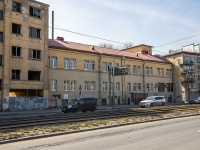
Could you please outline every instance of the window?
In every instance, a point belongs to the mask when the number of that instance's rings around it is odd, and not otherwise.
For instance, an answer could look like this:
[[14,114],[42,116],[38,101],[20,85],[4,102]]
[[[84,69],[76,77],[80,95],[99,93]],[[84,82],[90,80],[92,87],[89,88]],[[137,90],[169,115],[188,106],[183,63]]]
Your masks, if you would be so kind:
[[64,80],[64,91],[69,91],[69,87],[70,81],[68,80]]
[[171,83],[167,83],[167,92],[173,92],[173,84]]
[[40,81],[40,76],[41,72],[39,71],[28,71],[28,80],[31,80]]
[[133,69],[133,74],[136,74],[136,66],[134,64]]
[[172,77],[172,70],[170,68],[169,72],[169,76]]
[[150,92],[153,92],[153,83],[150,83]]
[[56,68],[57,66],[57,57],[53,56],[51,58],[51,62],[50,66],[53,68]]
[[22,34],[22,28],[20,24],[18,24],[12,23],[12,33],[17,34]]
[[84,60],[84,70],[89,70],[89,60]]
[[104,62],[102,64],[102,72],[106,72],[107,68],[107,64],[108,63]]
[[127,71],[129,75],[130,73],[130,65],[126,65]]
[[153,76],[152,75],[152,67],[149,67],[149,75]]
[[76,59],[71,59],[71,69],[76,69]]
[[3,32],[0,32],[0,42],[3,42]]
[[165,91],[164,88],[165,90],[164,84],[165,83],[159,83],[158,86],[158,92],[165,92]]
[[90,61],[90,70],[93,71],[95,70],[95,61]]
[[141,73],[141,69],[139,65],[137,68],[138,68],[137,71],[138,75],[142,74]]
[[12,56],[15,56],[20,57],[21,55],[21,47],[13,46],[12,47]]
[[41,50],[39,50],[29,49],[29,58],[32,59],[41,60],[42,56],[41,58]]
[[41,29],[33,28],[34,27],[29,27],[29,36],[35,38],[41,38]]
[[168,68],[167,70],[166,68],[166,77],[169,77],[169,73],[170,73]]
[[146,75],[150,74],[148,72],[148,67],[146,67]]
[[134,83],[133,86],[133,90],[134,92],[137,91],[137,83]]
[[69,58],[64,58],[64,69],[69,69]]
[[51,80],[51,91],[56,91],[57,89],[57,80]]
[[[108,65],[108,69],[113,69],[112,68],[112,63],[109,62]],[[109,71],[110,70],[108,70],[108,71]]]
[[130,92],[131,92],[131,83],[127,83],[127,91]]
[[3,65],[3,55],[0,55],[0,66]]
[[159,77],[160,75],[160,68],[157,68],[157,73]]
[[120,83],[118,82],[116,82],[116,92],[119,92],[120,90]]
[[41,10],[37,8],[33,7],[30,7],[29,11],[29,15],[34,17],[41,18]]
[[3,12],[4,11],[0,10],[0,20],[3,20]]
[[138,83],[138,91],[141,91],[141,83]]
[[90,82],[89,81],[85,81],[85,91],[89,91],[89,86]]
[[4,89],[3,88],[2,78],[1,80],[0,78],[0,90]]
[[91,81],[90,88],[91,91],[95,91],[95,81]]
[[164,75],[164,71],[162,67],[160,71],[160,76],[163,76]]
[[107,82],[103,82],[103,91],[106,92],[107,92]]
[[197,57],[197,63],[200,63],[200,57]]
[[71,82],[71,91],[76,91],[76,82],[77,81],[73,80]]
[[15,80],[20,80],[21,72],[20,70],[12,70],[12,79]]
[[116,62],[115,67],[119,67],[119,64],[117,63]]
[[17,12],[21,12],[22,4],[17,2],[13,1],[12,6],[12,10]]
[[146,86],[146,92],[149,92],[150,90],[149,83],[147,83]]

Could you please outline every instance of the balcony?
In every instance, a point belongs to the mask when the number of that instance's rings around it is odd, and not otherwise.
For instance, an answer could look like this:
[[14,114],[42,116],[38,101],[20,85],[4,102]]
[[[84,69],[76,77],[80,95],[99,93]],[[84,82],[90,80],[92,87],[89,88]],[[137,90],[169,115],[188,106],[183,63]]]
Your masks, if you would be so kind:
[[196,79],[194,78],[183,78],[182,77],[181,82],[195,82]]
[[191,73],[195,71],[194,69],[182,69],[182,73],[181,71],[182,74]]
[[189,66],[194,65],[194,62],[192,61],[184,61],[179,64],[181,65],[185,65]]

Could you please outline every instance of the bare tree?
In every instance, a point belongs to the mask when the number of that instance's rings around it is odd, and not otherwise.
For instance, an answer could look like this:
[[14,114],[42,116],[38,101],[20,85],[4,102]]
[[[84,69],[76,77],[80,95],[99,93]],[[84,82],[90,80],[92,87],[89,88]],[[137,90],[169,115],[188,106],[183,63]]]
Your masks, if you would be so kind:
[[106,48],[110,48],[114,49],[115,46],[113,44],[107,43],[100,43],[98,46]]
[[124,43],[124,45],[120,48],[122,49],[126,49],[130,48],[134,46],[134,43],[130,42],[128,42]]

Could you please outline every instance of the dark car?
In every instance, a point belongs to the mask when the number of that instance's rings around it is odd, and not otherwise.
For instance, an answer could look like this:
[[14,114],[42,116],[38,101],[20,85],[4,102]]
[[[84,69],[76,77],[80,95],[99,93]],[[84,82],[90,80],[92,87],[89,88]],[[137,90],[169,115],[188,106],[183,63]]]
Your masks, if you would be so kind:
[[194,99],[189,101],[190,104],[200,104],[200,97],[198,97]]
[[96,110],[97,108],[97,103],[95,98],[77,98],[79,99],[74,99],[67,105],[63,105],[62,108],[62,112],[66,113],[71,112],[75,112],[75,113],[79,111],[86,112],[86,111],[90,111],[92,112]]

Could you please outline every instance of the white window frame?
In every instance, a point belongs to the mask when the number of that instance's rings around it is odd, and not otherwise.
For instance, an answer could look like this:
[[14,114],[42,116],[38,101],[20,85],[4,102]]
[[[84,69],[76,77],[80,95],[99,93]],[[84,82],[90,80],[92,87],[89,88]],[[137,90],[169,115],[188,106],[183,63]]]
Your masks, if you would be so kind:
[[84,60],[84,70],[89,70],[89,60]]
[[57,80],[51,80],[51,91],[57,91]]
[[131,83],[129,83],[131,82],[127,83],[127,91],[130,92],[131,92]]
[[85,81],[85,91],[89,91],[90,83],[90,81]]
[[150,88],[149,83],[146,83],[146,92],[149,92],[150,90]]
[[150,83],[150,92],[153,92],[153,83]]
[[116,82],[116,92],[120,92],[120,82]]
[[95,81],[91,81],[90,85],[90,89],[93,93],[95,90]]
[[141,83],[136,84],[139,85],[137,87],[137,91],[141,91]]
[[71,69],[76,69],[76,59],[72,58],[71,57],[70,64]]
[[164,69],[162,67],[160,73],[161,73],[160,76],[163,76],[164,73]]
[[152,67],[149,67],[149,75],[152,76],[153,72]]
[[150,74],[149,73],[149,69],[150,68],[146,67],[146,75]]
[[141,69],[139,65],[137,68],[137,74],[140,75],[141,73]]
[[70,87],[70,81],[68,80],[64,80],[64,91],[69,91]]
[[106,62],[102,62],[102,72],[106,72],[107,68],[107,63]]
[[137,72],[137,66],[134,65],[133,68],[133,74],[136,74]]
[[64,58],[64,69],[69,69],[69,58]]
[[160,76],[160,68],[157,68],[157,75]]
[[133,91],[136,92],[137,90],[137,83],[133,83]]
[[107,82],[103,82],[103,91],[106,92],[107,92],[107,86],[108,88]]
[[55,56],[51,56],[51,67],[53,68],[57,68],[57,57]]
[[95,70],[95,61],[90,61],[90,70],[93,71]]
[[71,80],[71,82],[70,87],[71,91],[76,91],[76,80]]

